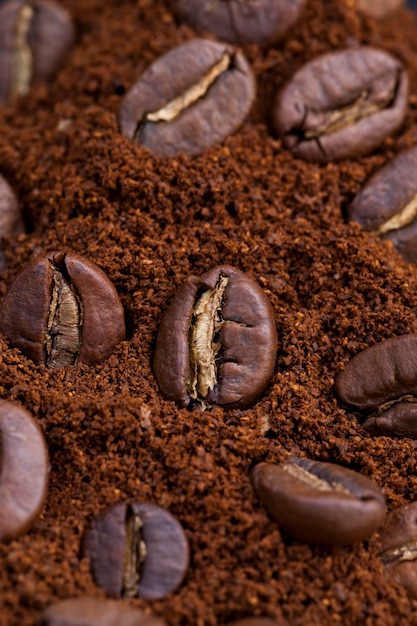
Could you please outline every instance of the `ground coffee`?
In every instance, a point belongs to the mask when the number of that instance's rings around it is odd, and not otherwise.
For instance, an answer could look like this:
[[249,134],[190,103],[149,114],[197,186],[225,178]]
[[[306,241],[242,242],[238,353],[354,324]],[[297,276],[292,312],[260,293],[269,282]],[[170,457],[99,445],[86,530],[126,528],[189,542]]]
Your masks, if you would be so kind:
[[[8,268],[0,280],[2,298],[21,269],[39,255],[58,250],[71,251],[96,263],[115,286],[125,310],[128,336],[102,364],[50,369],[32,362],[1,338],[0,395],[29,410],[43,431],[51,460],[49,495],[41,517],[27,534],[0,547],[0,625],[33,626],[47,606],[61,599],[84,596],[103,598],[105,593],[93,581],[88,558],[79,556],[83,533],[102,509],[122,501],[146,501],[167,509],[181,522],[190,545],[190,566],[181,587],[160,601],[133,599],[128,603],[162,617],[170,625],[220,626],[248,617],[282,618],[290,625],[388,626],[417,623],[417,610],[404,589],[384,574],[378,532],[363,543],[328,550],[291,540],[267,514],[251,486],[250,471],[259,462],[283,463],[293,455],[338,464],[371,478],[383,489],[389,511],[417,500],[415,443],[410,439],[369,436],[361,427],[362,418],[335,399],[334,378],[355,354],[381,341],[417,331],[417,272],[391,246],[344,219],[343,213],[370,175],[417,141],[417,24],[405,9],[376,22],[341,1],[310,0],[296,25],[279,47],[245,46],[243,50],[257,79],[257,96],[250,114],[240,129],[198,157],[159,158],[121,135],[116,119],[123,96],[154,61],[175,47],[198,36],[214,39],[214,35],[179,23],[161,0],[65,0],[61,4],[73,14],[79,40],[52,84],[34,85],[27,96],[0,108],[0,171],[20,200],[28,233],[6,238],[4,253]],[[253,408],[226,410],[220,407],[194,413],[161,396],[152,371],[154,345],[162,315],[186,278],[225,264],[238,268],[260,284],[274,311],[279,347],[273,376]],[[368,156],[322,165],[296,158],[273,133],[270,122],[275,97],[298,69],[319,55],[360,45],[386,50],[408,69],[411,95],[404,124]]]

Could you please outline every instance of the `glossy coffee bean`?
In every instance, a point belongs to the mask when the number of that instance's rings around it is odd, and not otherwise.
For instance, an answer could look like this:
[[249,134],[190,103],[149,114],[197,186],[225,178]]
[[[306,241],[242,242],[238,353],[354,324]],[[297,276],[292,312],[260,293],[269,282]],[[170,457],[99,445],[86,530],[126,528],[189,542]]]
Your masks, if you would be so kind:
[[0,314],[0,328],[11,346],[17,348],[37,364],[43,364],[50,368],[69,366],[80,363],[95,364],[108,357],[117,345],[125,336],[125,325],[123,308],[115,288],[103,272],[92,262],[75,254],[58,252],[36,259],[18,275],[5,297]]
[[156,599],[162,598],[177,588],[182,582],[188,568],[189,560],[189,549],[187,539],[180,523],[167,511],[152,503],[120,503],[106,509],[99,514],[85,535],[84,554],[90,558],[92,574],[96,583],[112,596],[120,596],[129,598]]
[[110,600],[83,597],[64,600],[53,605],[46,609],[37,623],[37,626],[164,626],[165,622],[161,619],[145,613],[138,609],[128,606],[123,603]]
[[11,402],[0,400],[0,431],[1,453],[0,476],[0,541],[10,540],[23,534],[31,528],[37,519],[43,507],[46,498],[48,487],[49,463],[47,450],[42,433],[28,412]]
[[417,256],[417,148],[413,147],[399,155],[371,177],[364,187],[357,195],[347,209],[347,216],[350,221],[356,221],[365,229],[384,239],[391,240],[404,259],[410,262],[416,262]]
[[349,544],[364,540],[383,523],[385,512],[385,500],[382,491],[372,480],[356,472],[331,463],[326,463],[300,458],[293,458],[280,466],[269,463],[260,463],[253,468],[251,478],[255,491],[269,514],[288,534],[301,541],[314,544],[327,545]]
[[62,65],[68,53],[75,41],[75,29],[71,18],[64,8],[48,0],[10,0],[0,7],[0,103],[18,95],[25,95],[33,82],[50,81]]
[[357,354],[346,366],[345,370],[338,375],[335,382],[335,393],[341,401],[370,415],[363,426],[370,434],[379,435],[415,437],[417,430],[416,426],[417,412],[417,334],[409,334],[383,341]]
[[404,5],[404,0],[347,0],[348,4],[356,8],[365,14],[377,19],[381,19],[390,15],[390,14]]
[[305,5],[305,0],[245,0],[245,2],[238,0],[168,0],[168,5],[178,18],[186,22],[195,28],[211,31],[221,39],[242,45],[255,43],[264,46],[272,46],[284,37],[299,18]]
[[384,569],[389,580],[405,587],[409,596],[414,599],[417,599],[417,501],[394,510],[387,517],[386,523],[380,534],[381,544],[380,558],[384,564]]
[[263,391],[273,372],[277,349],[277,335],[273,310],[266,296],[258,284],[238,269],[225,265],[214,268],[199,278],[191,276],[179,290],[164,315],[157,337],[154,358],[154,373],[161,392],[165,398],[177,401],[183,406],[201,406],[218,405],[228,408],[244,408],[253,404]]
[[408,75],[400,61],[384,51],[366,47],[361,47],[326,54],[310,62],[297,71],[278,97],[273,114],[275,128],[283,138],[284,143],[295,155],[311,161],[325,162],[367,154],[375,149],[401,126],[407,109],[408,87]]
[[153,63],[126,95],[122,102],[119,113],[119,121],[121,133],[139,145],[144,146],[160,157],[176,156],[180,152],[190,156],[199,155],[213,145],[222,141],[242,124],[250,109],[255,95],[255,82],[250,68],[242,53],[228,45],[202,39],[195,39],[175,48]]

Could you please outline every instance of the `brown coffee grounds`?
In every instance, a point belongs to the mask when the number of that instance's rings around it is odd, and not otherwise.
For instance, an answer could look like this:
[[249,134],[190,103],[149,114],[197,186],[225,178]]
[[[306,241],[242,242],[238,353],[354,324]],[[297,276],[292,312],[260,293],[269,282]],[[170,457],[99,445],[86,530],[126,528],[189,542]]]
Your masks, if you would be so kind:
[[[33,87],[28,97],[0,109],[0,170],[18,193],[30,233],[9,239],[4,249],[9,269],[0,280],[1,294],[5,293],[19,269],[41,252],[69,249],[96,262],[115,284],[127,313],[128,337],[102,365],[53,371],[35,365],[1,340],[0,397],[17,402],[30,411],[43,429],[51,457],[50,491],[44,513],[29,534],[0,547],[0,626],[32,626],[44,608],[55,601],[74,596],[104,597],[92,580],[87,559],[80,559],[81,540],[86,527],[101,508],[124,499],[147,500],[169,509],[182,522],[191,545],[191,565],[182,588],[159,602],[131,601],[135,605],[164,617],[169,626],[217,626],[245,616],[285,617],[291,625],[387,626],[417,624],[417,607],[383,575],[377,532],[362,544],[330,550],[299,544],[280,532],[255,497],[249,479],[250,468],[258,461],[282,462],[290,453],[338,463],[371,477],[384,489],[390,509],[417,499],[416,449],[412,441],[367,436],[356,415],[337,404],[332,388],[335,376],[355,353],[379,341],[417,330],[417,272],[390,247],[343,220],[342,212],[371,172],[417,141],[417,23],[406,9],[380,22],[362,17],[341,3],[311,0],[300,23],[280,47],[266,51],[252,45],[244,49],[257,77],[258,96],[250,117],[240,131],[198,158],[157,159],[145,149],[134,146],[117,132],[116,114],[123,94],[155,58],[198,33],[176,23],[161,0],[67,0],[63,3],[77,20],[80,41],[53,85]],[[280,346],[274,376],[260,401],[250,410],[188,412],[161,398],[150,367],[160,317],[185,277],[224,263],[235,265],[258,281],[269,296],[275,313]],[[360,44],[382,47],[405,61],[411,77],[410,107],[403,129],[369,157],[321,166],[296,160],[269,131],[269,113],[275,94],[304,62],[322,53]]]

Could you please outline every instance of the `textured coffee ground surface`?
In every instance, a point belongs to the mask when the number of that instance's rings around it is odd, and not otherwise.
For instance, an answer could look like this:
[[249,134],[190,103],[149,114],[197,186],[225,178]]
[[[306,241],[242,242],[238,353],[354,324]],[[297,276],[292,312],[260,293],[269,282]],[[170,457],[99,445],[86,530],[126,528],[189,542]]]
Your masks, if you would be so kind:
[[[369,436],[361,427],[360,417],[337,403],[333,390],[334,377],[355,354],[378,341],[417,331],[417,269],[401,260],[390,245],[375,239],[356,224],[346,224],[341,214],[371,173],[417,140],[417,24],[406,9],[378,22],[362,17],[341,3],[310,0],[303,17],[282,45],[265,51],[254,45],[243,48],[257,78],[258,94],[250,115],[240,130],[198,158],[159,159],[118,133],[116,115],[123,95],[156,57],[200,34],[176,22],[161,0],[122,1],[68,0],[62,3],[76,19],[79,41],[53,85],[33,87],[28,97],[0,109],[0,171],[18,195],[30,232],[6,240],[5,255],[9,270],[0,279],[2,297],[21,268],[38,255],[55,250],[72,250],[96,263],[116,286],[126,312],[127,338],[103,364],[55,371],[35,365],[1,339],[0,397],[17,402],[35,417],[45,436],[51,460],[50,490],[43,515],[28,534],[0,547],[0,626],[32,626],[45,607],[56,601],[76,596],[104,597],[94,584],[87,559],[80,559],[81,540],[86,527],[102,508],[123,500],[148,501],[168,509],[184,527],[191,549],[191,564],[182,587],[163,600],[130,602],[166,619],[169,626],[214,626],[253,616],[283,617],[294,625],[390,626],[417,623],[417,610],[404,591],[383,575],[378,533],[350,548],[325,549],[294,542],[271,521],[256,497],[249,480],[250,469],[260,461],[281,463],[291,455],[340,464],[372,478],[384,490],[389,510],[417,499],[416,454],[412,440]],[[271,302],[276,319],[279,349],[274,375],[259,401],[249,410],[190,412],[161,397],[150,367],[159,321],[178,288],[190,274],[201,275],[217,263],[234,265],[259,282]],[[400,131],[369,157],[322,166],[295,159],[270,132],[269,113],[276,93],[304,63],[321,54],[359,44],[382,47],[407,64],[412,93],[406,120]]]

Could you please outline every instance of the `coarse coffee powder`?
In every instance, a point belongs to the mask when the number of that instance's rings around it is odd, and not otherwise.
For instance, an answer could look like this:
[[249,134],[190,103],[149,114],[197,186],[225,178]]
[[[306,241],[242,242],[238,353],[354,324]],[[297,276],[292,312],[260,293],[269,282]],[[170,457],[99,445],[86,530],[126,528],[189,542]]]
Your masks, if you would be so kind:
[[[161,159],[119,134],[116,119],[122,97],[150,64],[168,50],[197,36],[215,37],[178,23],[161,0],[64,0],[63,4],[75,18],[79,41],[53,83],[33,87],[27,96],[0,109],[0,172],[16,191],[27,222],[28,233],[8,238],[3,246],[8,269],[0,279],[2,298],[20,269],[41,253],[72,251],[95,262],[116,286],[126,312],[127,338],[103,364],[51,370],[34,364],[1,338],[0,397],[17,403],[32,414],[45,435],[51,461],[50,488],[44,512],[29,533],[0,547],[0,626],[32,626],[43,610],[53,602],[75,596],[104,597],[104,592],[93,583],[88,560],[81,553],[84,531],[101,509],[121,501],[148,501],[169,510],[183,525],[191,548],[191,564],[181,587],[161,601],[130,600],[131,604],[165,618],[169,626],[216,626],[249,616],[284,617],[291,625],[391,626],[417,623],[417,609],[404,590],[384,576],[378,532],[362,543],[330,549],[310,546],[288,538],[268,516],[252,490],[249,472],[258,461],[281,463],[291,455],[340,464],[372,478],[384,490],[389,510],[417,499],[416,451],[412,440],[369,436],[361,427],[360,418],[335,400],[333,379],[355,353],[382,340],[417,331],[417,268],[404,262],[392,247],[344,220],[344,211],[371,173],[417,141],[417,23],[405,8],[380,22],[362,16],[342,1],[310,0],[300,21],[279,46],[266,50],[254,45],[243,47],[257,79],[257,99],[242,129],[199,156]],[[162,398],[150,367],[160,320],[181,283],[191,274],[199,276],[220,263],[235,266],[260,283],[272,304],[278,332],[278,355],[273,377],[259,401],[250,409],[190,411]],[[405,63],[410,75],[411,95],[406,119],[399,132],[368,157],[320,165],[294,158],[271,132],[270,113],[277,92],[303,64],[320,54],[361,44],[383,48]]]

